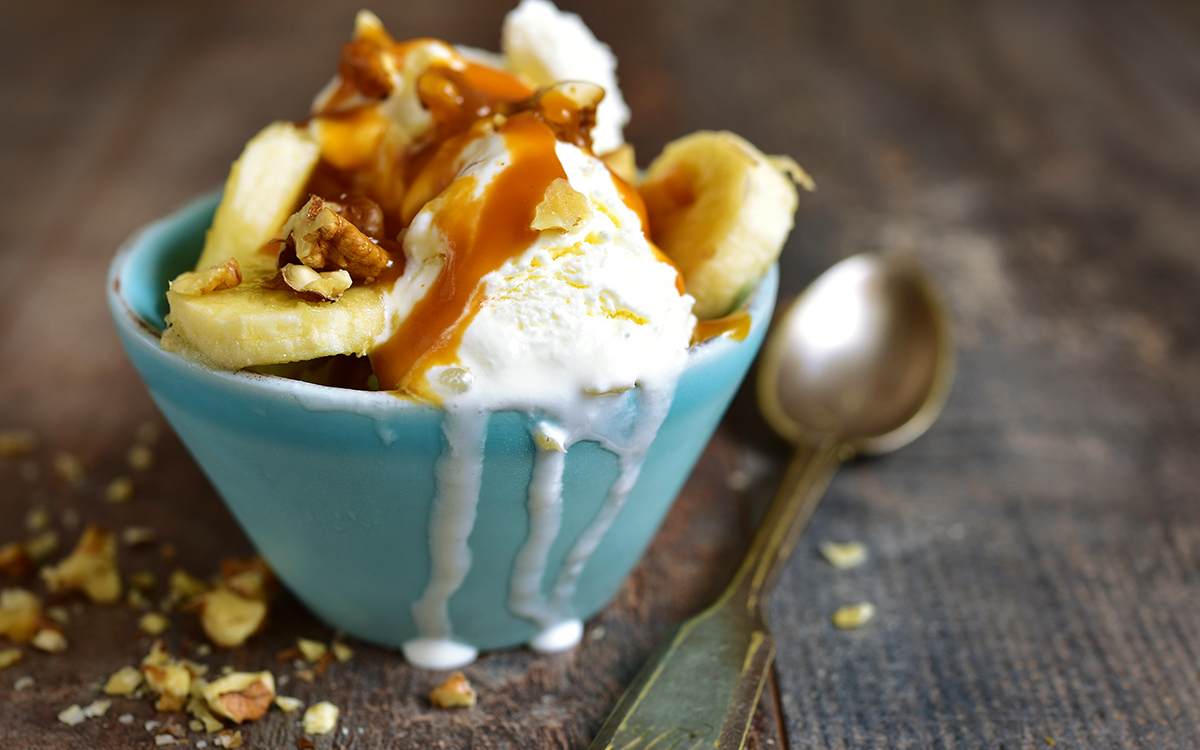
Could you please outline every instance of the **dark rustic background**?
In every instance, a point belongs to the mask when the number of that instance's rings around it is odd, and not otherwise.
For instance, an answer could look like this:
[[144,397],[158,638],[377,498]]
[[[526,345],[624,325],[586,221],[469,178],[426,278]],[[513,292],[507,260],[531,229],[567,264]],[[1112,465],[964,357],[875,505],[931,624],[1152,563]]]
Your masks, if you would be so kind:
[[[793,294],[833,261],[865,249],[909,250],[938,278],[957,324],[960,369],[946,412],[931,432],[902,452],[842,469],[781,581],[773,612],[780,657],[751,741],[759,748],[1189,748],[1200,746],[1200,41],[1200,5],[1192,0],[748,0],[617,0],[590,6],[568,2],[619,55],[621,82],[635,116],[627,132],[644,164],[670,139],[699,128],[734,129],[767,151],[791,154],[810,170],[821,189],[804,199],[782,262],[785,294]],[[24,514],[35,505],[51,510],[66,545],[74,544],[71,515],[112,528],[145,524],[179,549],[178,565],[207,576],[224,556],[249,554],[249,546],[178,442],[163,428],[153,469],[134,475],[137,497],[120,507],[101,498],[143,423],[162,424],[118,345],[102,301],[105,269],[114,250],[133,229],[219,184],[244,141],[271,119],[299,117],[332,70],[358,4],[341,2],[39,2],[6,4],[0,38],[0,429],[32,429],[40,442],[31,456],[0,460],[0,543],[24,538]],[[273,657],[300,635],[327,639],[332,634],[286,596],[277,603],[270,628],[247,647],[206,661],[292,676],[282,692],[340,705],[344,732],[319,741],[319,747],[582,747],[658,637],[718,592],[751,528],[752,508],[768,497],[787,452],[757,417],[749,388],[736,404],[643,564],[613,605],[590,623],[581,649],[554,658],[520,651],[487,656],[466,671],[482,695],[473,712],[439,713],[423,697],[437,676],[408,669],[398,654],[358,644],[356,658],[307,685]],[[55,720],[60,709],[98,697],[88,685],[145,653],[133,610],[67,601],[69,651],[57,656],[26,649],[21,663],[0,672],[0,748],[152,747],[150,703],[118,699],[108,714],[71,729]],[[507,2],[411,0],[374,6],[397,38],[426,35],[494,49]],[[242,730],[249,748],[295,748],[296,722],[277,713]],[[836,572],[814,553],[825,539],[865,541],[872,559],[860,569]],[[879,615],[862,631],[836,631],[828,620],[837,605],[873,601]],[[83,486],[71,489],[50,468],[60,450],[76,455],[88,470]],[[177,615],[167,641],[184,654],[201,639],[194,618]],[[155,551],[121,550],[123,569],[171,570]]]

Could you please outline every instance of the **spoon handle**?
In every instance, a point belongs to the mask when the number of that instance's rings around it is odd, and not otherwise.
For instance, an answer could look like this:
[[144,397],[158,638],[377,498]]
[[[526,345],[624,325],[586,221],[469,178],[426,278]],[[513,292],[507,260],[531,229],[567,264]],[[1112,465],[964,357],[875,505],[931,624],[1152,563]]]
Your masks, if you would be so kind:
[[814,445],[798,447],[780,488],[731,583],[714,605],[680,625],[653,653],[605,721],[588,750],[625,750],[629,748],[686,748],[715,747],[719,750],[741,750],[776,649],[767,624],[767,606],[770,590],[844,455],[845,447],[831,438]]

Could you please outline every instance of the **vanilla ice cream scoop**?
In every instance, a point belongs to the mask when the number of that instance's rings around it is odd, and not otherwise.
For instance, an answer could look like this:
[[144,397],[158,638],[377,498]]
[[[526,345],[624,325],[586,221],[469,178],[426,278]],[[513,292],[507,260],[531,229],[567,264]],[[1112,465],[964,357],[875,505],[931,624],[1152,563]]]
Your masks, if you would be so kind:
[[[406,274],[396,285],[396,306],[407,313],[398,328],[426,326],[426,317],[412,317],[411,294],[437,294],[440,287],[434,272],[447,275],[441,285],[474,281],[477,304],[454,317],[452,326],[465,326],[459,337],[450,329],[446,340],[459,340],[454,352],[444,352],[421,375],[410,372],[405,379],[414,393],[436,402],[463,401],[505,408],[545,408],[549,402],[560,405],[555,411],[572,411],[581,397],[627,390],[640,382],[668,380],[680,367],[695,324],[690,296],[680,293],[676,268],[659,257],[647,239],[637,204],[626,195],[602,162],[572,144],[553,140],[543,127],[539,140],[536,123],[527,123],[482,137],[460,156],[461,171],[446,191],[417,214],[404,238],[409,259]],[[549,162],[552,168],[538,173],[550,179],[543,192],[509,219],[523,244],[510,244],[513,238],[482,220],[492,205],[507,210],[514,199],[504,186],[507,170],[521,170],[520,160]],[[453,254],[470,252],[485,256],[499,264],[476,279]],[[377,372],[387,378],[388,363],[376,361]],[[425,330],[399,335],[406,343]],[[479,207],[464,212],[463,202]],[[460,225],[478,219],[478,227]]]

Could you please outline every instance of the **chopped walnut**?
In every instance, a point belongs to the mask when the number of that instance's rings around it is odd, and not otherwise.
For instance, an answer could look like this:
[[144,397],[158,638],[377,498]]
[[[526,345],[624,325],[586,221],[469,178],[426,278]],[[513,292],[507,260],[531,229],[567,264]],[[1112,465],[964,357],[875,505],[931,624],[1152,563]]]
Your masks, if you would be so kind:
[[151,603],[140,588],[130,588],[127,592],[125,598],[125,602],[131,609],[140,610],[149,610]]
[[290,713],[302,707],[303,703],[300,699],[288,696],[277,695],[274,702],[284,713]]
[[18,648],[11,647],[0,649],[0,671],[19,662],[22,657],[22,651]]
[[553,130],[559,140],[566,141],[590,152],[592,146],[590,134],[596,120],[596,109],[606,93],[602,87],[594,83],[579,81],[561,81],[540,90],[534,97],[540,119]]
[[51,628],[40,628],[29,643],[35,647],[47,653],[62,653],[67,649],[68,645],[67,641],[63,634],[58,630]]
[[73,552],[56,566],[42,569],[42,576],[52,593],[78,589],[85,593],[93,602],[105,604],[116,602],[121,597],[121,583],[116,560],[116,541],[113,534],[94,526],[88,526]]
[[435,706],[441,708],[470,708],[475,706],[477,701],[477,694],[465,676],[462,672],[455,672],[446,680],[434,688],[429,695],[430,702]]
[[28,553],[25,545],[18,542],[11,542],[0,547],[0,574],[13,579],[23,579],[29,577],[34,572],[34,564]]
[[339,75],[344,82],[368,99],[383,100],[391,94],[395,86],[396,62],[389,47],[378,43],[376,35],[360,31],[365,25],[382,30],[382,23],[372,14],[362,12],[356,20],[356,38],[343,46],[338,68]]
[[36,532],[41,531],[49,525],[52,519],[49,511],[42,507],[34,507],[28,511],[25,517],[25,525],[27,530],[31,532]]
[[259,719],[266,713],[275,697],[275,681],[269,670],[257,673],[234,672],[206,685],[203,689],[203,695],[211,710],[216,714],[230,719],[239,724],[245,721]]
[[306,661],[313,663],[319,661],[322,657],[326,655],[328,649],[323,643],[314,640],[302,638],[297,638],[297,646]]
[[332,652],[338,662],[343,663],[350,661],[354,657],[354,652],[350,647],[343,643],[335,640],[331,645]]
[[219,587],[203,595],[201,607],[201,624],[207,636],[217,645],[234,649],[260,629],[265,621],[267,610],[267,604],[260,600],[247,598],[225,587]]
[[305,712],[303,718],[303,726],[305,733],[313,735],[323,735],[330,734],[335,728],[338,720],[339,710],[335,705],[327,701],[323,701],[309,707]]
[[128,477],[118,477],[110,482],[105,489],[105,498],[109,503],[120,504],[129,502],[133,498],[134,492],[134,482]]
[[243,746],[243,738],[239,730],[225,730],[218,733],[213,740],[213,744],[217,747],[225,748],[228,750],[232,750]]
[[127,462],[130,467],[136,471],[145,471],[153,467],[154,459],[154,454],[152,449],[145,445],[134,445],[127,451]]
[[352,278],[345,270],[339,270],[324,272],[318,272],[302,264],[287,264],[280,271],[282,279],[301,299],[310,302],[336,302],[352,284]]
[[859,542],[838,543],[832,542],[824,542],[819,545],[820,551],[828,563],[838,569],[850,569],[862,565],[868,558],[867,546]]
[[223,585],[249,599],[267,600],[274,593],[277,583],[274,575],[267,563],[259,556],[243,559],[225,558],[220,561],[220,575]]
[[42,601],[34,594],[24,589],[11,588],[0,591],[0,635],[18,643],[29,642],[41,628],[42,618]]
[[176,568],[170,575],[168,584],[169,592],[168,598],[173,605],[185,602],[206,592],[208,588],[207,584],[183,570]]
[[59,543],[59,537],[56,531],[52,530],[45,530],[28,539],[25,544],[25,549],[30,558],[35,561],[39,561],[48,557],[58,549]]
[[298,212],[288,219],[283,228],[284,237],[293,241],[298,260],[313,271],[326,271],[345,270],[354,281],[369,285],[387,267],[389,260],[388,252],[349,219],[338,214],[342,206],[333,202],[327,203],[315,194]]
[[170,283],[169,290],[176,293],[192,296],[198,296],[235,287],[241,283],[242,277],[240,266],[235,257],[226,261],[198,271],[182,273]]
[[[126,579],[130,587],[144,591],[149,591],[154,588],[156,581],[156,577],[153,572],[146,570],[141,570],[130,574]],[[127,528],[126,532],[131,530]]]
[[844,606],[836,610],[832,617],[833,625],[840,629],[855,629],[863,627],[874,617],[876,609],[873,604],[866,602]]
[[65,626],[70,622],[70,614],[64,606],[58,605],[46,607],[45,613],[51,620]]
[[567,180],[558,177],[548,187],[542,200],[537,206],[535,216],[531,226],[535,230],[554,229],[564,234],[572,231],[592,218],[592,207],[587,197],[573,188]]
[[194,717],[193,721],[198,722],[200,727],[199,731],[215,732],[224,729],[224,725],[212,712],[204,696],[203,690],[208,686],[207,682],[201,679],[194,679],[189,699],[186,708],[187,713]]
[[81,707],[77,704],[73,704],[56,715],[59,721],[70,726],[74,726],[80,724],[88,718]]
[[31,453],[36,447],[37,441],[33,432],[26,430],[13,429],[0,431],[0,457],[10,458]]
[[156,710],[169,712],[182,710],[191,689],[192,675],[191,671],[171,657],[162,641],[158,640],[153,645],[150,651],[141,663],[140,670],[144,677],[147,685],[158,697],[156,704]]
[[109,677],[103,688],[104,693],[111,696],[128,696],[134,693],[143,683],[143,675],[140,670],[132,666],[124,666]]
[[139,620],[138,624],[141,631],[146,634],[152,636],[156,636],[166,631],[170,626],[170,620],[162,614],[157,612],[146,612]]
[[325,200],[325,205],[351,224],[366,236],[382,245],[387,250],[385,234],[385,217],[383,209],[378,203],[359,193],[352,194],[342,193],[331,200]]
[[86,472],[81,462],[72,454],[65,452],[61,452],[55,457],[54,464],[55,472],[63,479],[73,486],[77,487],[82,485],[86,478]]

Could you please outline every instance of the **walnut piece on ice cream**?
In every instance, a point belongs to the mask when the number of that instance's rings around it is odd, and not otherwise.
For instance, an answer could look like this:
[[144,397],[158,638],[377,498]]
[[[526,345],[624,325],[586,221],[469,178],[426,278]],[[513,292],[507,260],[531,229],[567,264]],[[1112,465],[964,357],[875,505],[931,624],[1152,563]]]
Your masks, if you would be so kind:
[[114,534],[94,526],[89,526],[85,530],[74,550],[56,566],[44,568],[40,573],[51,591],[56,593],[71,590],[83,591],[94,603],[107,604],[120,600],[122,587],[116,560],[116,540]]
[[230,258],[224,262],[213,265],[201,270],[182,273],[171,282],[169,287],[170,291],[191,296],[198,296],[238,286],[242,280],[242,275],[239,263],[236,258]]
[[548,187],[541,202],[537,206],[531,228],[537,230],[555,229],[564,234],[569,233],[592,219],[592,208],[586,196],[572,188],[568,181],[558,177]]
[[256,673],[234,672],[206,685],[202,692],[205,700],[214,713],[240,723],[259,719],[266,713],[275,698],[275,680],[270,671]]

